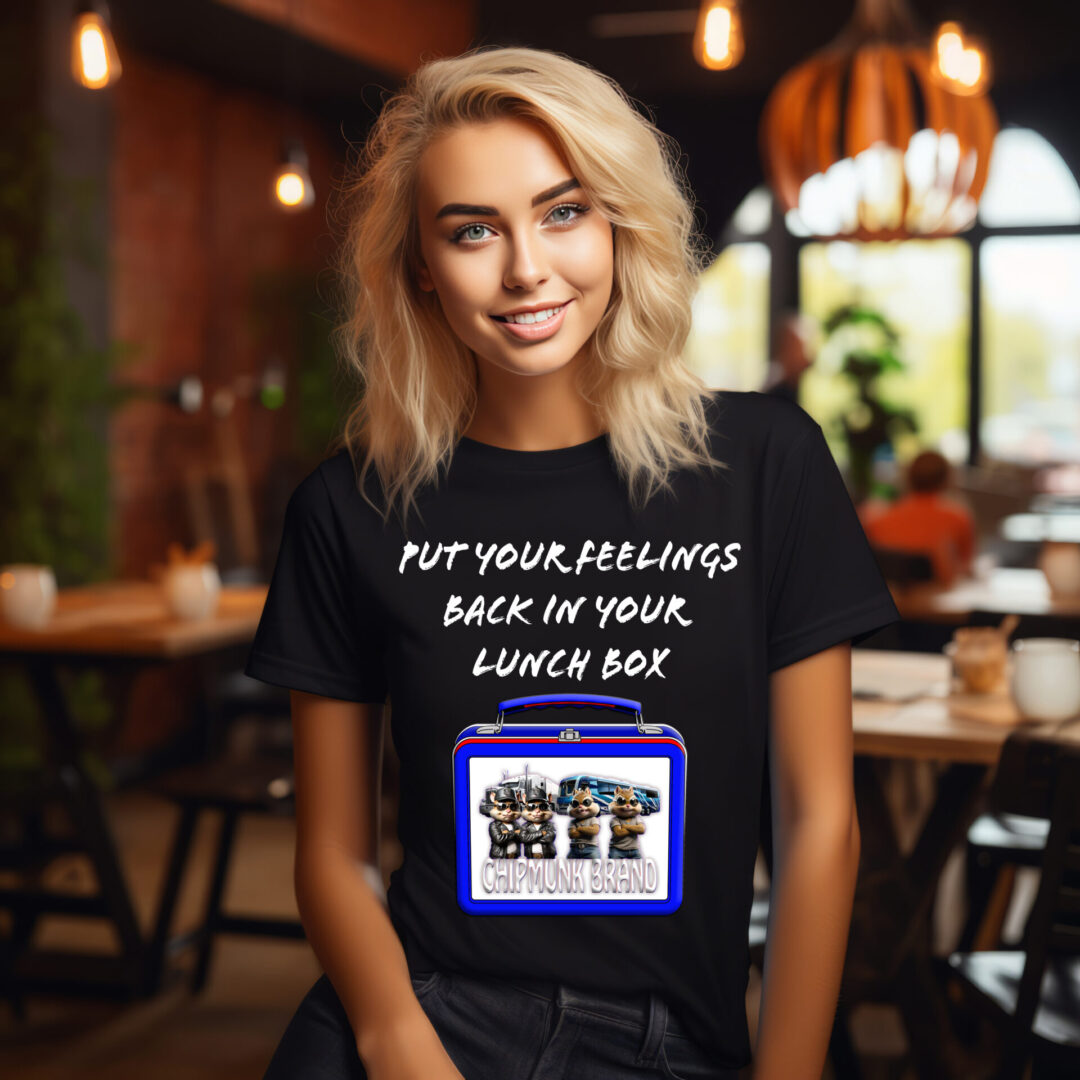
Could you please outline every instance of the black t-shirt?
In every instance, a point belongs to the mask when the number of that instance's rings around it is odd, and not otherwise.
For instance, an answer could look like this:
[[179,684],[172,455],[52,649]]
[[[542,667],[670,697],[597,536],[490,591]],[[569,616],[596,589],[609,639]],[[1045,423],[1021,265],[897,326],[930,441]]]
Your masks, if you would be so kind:
[[[576,446],[535,452],[504,449],[463,437],[439,483],[423,487],[406,538],[395,515],[386,524],[356,489],[352,463],[344,450],[323,463],[298,486],[288,505],[280,551],[246,673],[260,680],[337,699],[391,703],[392,735],[402,764],[399,834],[406,855],[391,879],[388,906],[412,968],[549,980],[620,995],[657,991],[723,1066],[740,1067],[750,1059],[744,1000],[748,974],[748,928],[768,725],[768,673],[847,639],[857,642],[899,618],[819,425],[797,405],[762,393],[716,391],[708,399],[712,453],[731,468],[713,473],[684,470],[636,513],[615,470],[606,435]],[[530,732],[617,730],[584,725],[621,722],[620,751],[647,755],[564,764],[525,739],[507,757],[500,775],[478,767],[465,812],[454,769],[460,737],[476,724],[494,725],[506,705],[504,736],[531,702],[562,695],[564,703],[529,714]],[[539,844],[492,844],[497,819],[521,830],[530,798],[546,798],[556,830],[553,860]],[[463,857],[506,904],[531,895],[541,907],[478,914],[459,901]],[[649,862],[661,868],[662,891],[678,866],[678,906],[656,915],[629,901],[643,898]],[[570,802],[591,799],[600,829],[569,858]],[[538,914],[576,879],[599,889],[578,898],[603,902],[596,911]],[[609,855],[626,813],[645,827],[627,851]],[[662,759],[632,746],[643,722],[658,734],[641,742],[664,745]],[[679,757],[685,766],[679,787],[663,788]],[[543,871],[570,868],[559,885]],[[669,849],[679,817],[678,857]],[[381,506],[373,469],[368,488]]]

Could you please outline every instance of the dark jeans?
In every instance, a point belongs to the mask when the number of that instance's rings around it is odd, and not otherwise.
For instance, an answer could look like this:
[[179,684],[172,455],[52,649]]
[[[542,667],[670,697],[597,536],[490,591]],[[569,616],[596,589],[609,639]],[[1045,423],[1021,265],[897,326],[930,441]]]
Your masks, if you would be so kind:
[[[442,1043],[465,1080],[674,1080],[737,1080],[740,1070],[720,1068],[687,1034],[659,996],[623,997],[582,992],[565,986],[516,980],[511,982],[441,972],[413,973],[413,989]],[[263,1080],[367,1080],[348,1019],[328,978],[324,974],[307,994],[285,1031]]]

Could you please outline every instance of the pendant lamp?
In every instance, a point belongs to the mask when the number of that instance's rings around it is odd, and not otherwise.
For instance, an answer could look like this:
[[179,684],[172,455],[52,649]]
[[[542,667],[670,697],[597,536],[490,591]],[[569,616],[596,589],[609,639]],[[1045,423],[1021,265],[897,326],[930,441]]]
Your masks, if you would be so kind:
[[992,146],[998,127],[997,116],[987,93],[958,92],[941,78],[936,47],[916,23],[905,0],[857,0],[853,18],[835,40],[782,77],[766,103],[759,133],[766,180],[788,215],[792,231],[825,239],[883,240],[954,234],[972,225],[986,180]]
[[89,89],[101,89],[115,82],[121,75],[122,67],[111,32],[109,10],[105,0],[80,0],[75,6],[71,37],[71,65],[72,75],[76,82]]

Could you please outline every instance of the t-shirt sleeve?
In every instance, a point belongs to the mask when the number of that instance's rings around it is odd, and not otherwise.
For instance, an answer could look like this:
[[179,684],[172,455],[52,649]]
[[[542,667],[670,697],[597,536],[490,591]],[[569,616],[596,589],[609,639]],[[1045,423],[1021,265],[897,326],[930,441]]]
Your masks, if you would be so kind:
[[766,510],[768,671],[774,671],[848,639],[855,645],[883,626],[898,621],[900,617],[820,426],[814,421],[813,426],[788,449]]
[[373,596],[363,590],[351,565],[345,533],[332,505],[330,493],[321,471],[316,469],[295,489],[287,506],[280,545],[265,604],[245,669],[246,674],[263,682],[328,697],[359,702],[383,703],[388,691],[383,662],[383,625]]

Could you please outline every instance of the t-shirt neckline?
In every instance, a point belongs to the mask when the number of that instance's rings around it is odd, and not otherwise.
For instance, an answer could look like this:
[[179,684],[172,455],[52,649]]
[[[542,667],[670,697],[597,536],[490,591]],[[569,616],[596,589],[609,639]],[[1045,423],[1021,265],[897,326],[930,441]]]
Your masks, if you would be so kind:
[[466,436],[460,436],[455,449],[455,456],[460,456],[465,460],[505,467],[509,469],[554,470],[600,460],[607,460],[609,453],[609,439],[608,432],[585,442],[565,447],[543,450],[531,451],[506,448],[479,441]]

